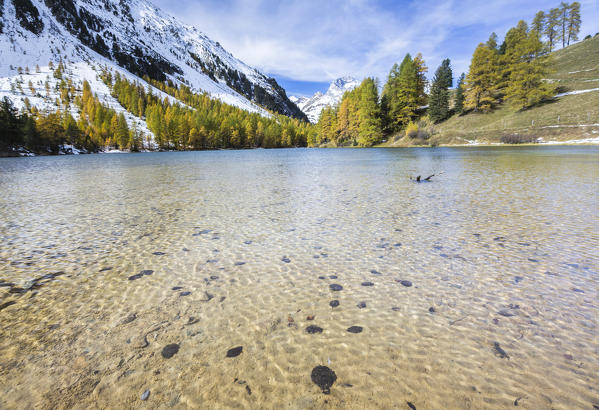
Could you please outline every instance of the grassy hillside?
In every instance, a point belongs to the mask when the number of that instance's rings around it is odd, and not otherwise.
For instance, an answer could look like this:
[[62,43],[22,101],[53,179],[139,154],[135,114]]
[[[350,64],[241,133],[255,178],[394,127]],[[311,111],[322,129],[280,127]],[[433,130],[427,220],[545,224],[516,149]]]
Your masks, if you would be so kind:
[[[527,135],[541,138],[545,141],[563,141],[599,138],[599,90],[582,93],[558,96],[552,101],[525,111],[515,112],[507,106],[503,106],[488,114],[471,113],[463,116],[455,116],[444,122],[434,126],[431,141],[440,144],[466,144],[474,142],[483,143],[498,143],[503,135]],[[559,94],[575,91],[599,89],[599,35],[553,53],[553,72],[548,76],[548,80],[557,85]],[[408,137],[388,142],[388,146],[410,145],[413,143]]]

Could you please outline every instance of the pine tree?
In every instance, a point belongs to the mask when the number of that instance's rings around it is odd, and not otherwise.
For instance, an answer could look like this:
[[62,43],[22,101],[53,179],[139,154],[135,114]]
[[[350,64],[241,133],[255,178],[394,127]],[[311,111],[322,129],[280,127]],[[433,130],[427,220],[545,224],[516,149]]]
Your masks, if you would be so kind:
[[536,31],[539,35],[539,37],[543,35],[545,27],[545,24],[546,16],[544,11],[539,11],[535,16],[532,23],[531,28],[532,30]]
[[449,115],[449,93],[448,89],[453,83],[452,73],[449,59],[445,59],[436,71],[431,88],[429,99],[429,105],[428,112],[430,120],[436,123],[447,119]]
[[497,61],[497,70],[500,74],[500,78],[497,86],[499,99],[503,98],[505,94],[505,89],[510,85],[510,77],[511,71],[520,58],[520,54],[519,52],[521,43],[526,42],[528,37],[528,26],[525,21],[521,20],[516,27],[512,28],[506,33],[505,42],[506,46],[504,55],[500,56]]
[[465,108],[470,110],[486,112],[490,111],[497,102],[498,86],[500,78],[500,74],[497,70],[497,52],[488,48],[485,43],[480,43],[473,54],[469,72],[466,81],[465,104]]
[[545,29],[544,33],[548,40],[549,50],[551,52],[559,38],[559,34],[558,29],[560,22],[560,8],[552,8],[547,16],[546,21]]
[[402,62],[399,66],[394,65],[390,72],[387,82],[383,91],[382,106],[384,110],[383,115],[386,117],[384,121],[388,126],[388,131],[392,132],[397,131],[407,124],[414,118],[419,107],[426,104],[426,96],[425,92],[427,68],[421,55],[419,53],[413,60],[408,53]]
[[359,87],[359,103],[358,107],[360,126],[357,141],[360,146],[369,147],[379,142],[382,136],[381,130],[380,113],[378,103],[378,88],[376,82],[373,78],[366,78]]
[[428,82],[427,83],[426,73],[428,72],[428,68],[425,63],[425,62],[421,53],[418,53],[414,59],[413,62],[416,69],[417,77],[417,97],[419,105],[422,106],[426,104],[427,100],[427,96],[425,92]]
[[532,106],[552,96],[554,92],[553,88],[543,81],[549,69],[549,59],[544,46],[539,37],[538,32],[534,30],[528,33],[526,40],[518,43],[512,51],[514,61],[511,66],[509,81],[509,85],[506,90],[506,99],[513,109],[524,109]]
[[498,38],[496,33],[494,31],[490,36],[486,44],[488,48],[493,49],[497,49],[498,43],[497,45],[497,40]]
[[570,42],[577,41],[580,30],[581,22],[580,5],[579,1],[571,3],[569,13],[567,25],[567,45],[570,45]]
[[464,110],[464,98],[465,98],[464,94],[465,78],[466,78],[464,73],[462,73],[458,80],[458,81],[455,93],[454,106],[454,111],[458,114],[462,114]]
[[570,7],[569,3],[561,2],[559,12],[560,12],[559,17],[559,38],[562,42],[562,47],[566,47],[567,35],[568,17],[569,15]]

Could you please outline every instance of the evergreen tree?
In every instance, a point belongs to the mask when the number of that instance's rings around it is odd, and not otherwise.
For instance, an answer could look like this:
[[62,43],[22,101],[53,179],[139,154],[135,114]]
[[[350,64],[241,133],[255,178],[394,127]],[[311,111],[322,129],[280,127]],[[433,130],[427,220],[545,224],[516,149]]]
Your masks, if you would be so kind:
[[559,20],[559,30],[560,30],[558,35],[562,42],[562,47],[566,47],[567,36],[568,18],[570,9],[570,5],[565,2],[561,2],[559,10],[560,11]]
[[453,84],[452,72],[449,59],[445,59],[436,71],[429,96],[429,105],[428,112],[430,120],[436,123],[447,119],[449,115],[449,92],[448,88]]
[[464,110],[464,103],[465,95],[464,97],[465,78],[466,78],[464,73],[462,73],[458,80],[458,81],[455,93],[454,107],[454,111],[458,114],[462,114]]
[[493,49],[497,49],[498,44],[497,43],[497,35],[494,31],[490,36],[486,44],[488,48]]
[[532,23],[531,28],[532,30],[536,31],[539,35],[540,38],[543,34],[545,29],[545,24],[546,16],[544,11],[539,11],[535,16]]
[[511,53],[513,60],[510,70],[509,84],[506,90],[506,98],[512,108],[519,109],[525,109],[553,96],[554,90],[543,80],[548,72],[549,60],[544,46],[540,39],[537,31],[534,30],[529,32],[526,39],[517,43]]
[[495,50],[491,50],[486,44],[482,43],[475,49],[472,59],[469,72],[466,79],[465,108],[470,110],[486,112],[490,111],[498,101],[497,99],[498,91],[498,85],[500,78],[500,74],[497,70],[497,54]]
[[560,8],[552,8],[549,13],[546,19],[546,24],[544,33],[547,38],[550,52],[553,51],[555,44],[559,39],[559,35],[558,28],[560,24]]
[[571,3],[569,13],[567,25],[567,39],[566,44],[570,46],[570,42],[577,41],[580,30],[581,22],[580,3],[578,2]]
[[23,143],[21,132],[21,119],[19,118],[18,111],[14,106],[11,100],[5,96],[0,103],[0,149],[8,149],[19,145]]
[[359,103],[358,107],[359,117],[359,131],[357,141],[360,146],[369,147],[379,142],[382,137],[381,129],[380,114],[378,102],[378,88],[376,82],[373,78],[366,78],[359,87]]

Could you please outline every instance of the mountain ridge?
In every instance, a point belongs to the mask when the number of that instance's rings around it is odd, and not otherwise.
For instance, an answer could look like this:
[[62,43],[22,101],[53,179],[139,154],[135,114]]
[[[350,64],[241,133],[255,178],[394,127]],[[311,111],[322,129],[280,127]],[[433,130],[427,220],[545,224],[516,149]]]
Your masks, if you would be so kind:
[[[0,39],[2,62],[0,66],[0,77],[16,77],[16,68],[37,65],[45,66],[47,61],[62,59],[80,62],[107,64],[125,70],[141,80],[145,76],[155,80],[187,85],[197,92],[204,92],[229,104],[268,115],[263,109],[305,120],[305,116],[294,103],[289,100],[285,92],[273,78],[269,77],[239,60],[195,27],[186,25],[144,0],[35,0],[0,0]],[[5,89],[4,95],[11,95]]]
[[326,93],[317,92],[311,97],[299,97],[291,96],[290,98],[307,116],[311,123],[317,123],[321,112],[325,107],[337,105],[341,100],[345,92],[350,91],[359,86],[359,82],[354,77],[348,76],[344,76],[332,81]]

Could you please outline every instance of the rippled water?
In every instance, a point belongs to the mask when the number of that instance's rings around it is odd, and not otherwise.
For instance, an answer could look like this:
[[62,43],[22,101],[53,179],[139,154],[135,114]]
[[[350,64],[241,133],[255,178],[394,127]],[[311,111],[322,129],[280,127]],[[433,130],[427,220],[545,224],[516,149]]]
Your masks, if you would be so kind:
[[[588,147],[231,151],[186,153],[163,153],[0,159],[0,408],[164,408],[410,408],[505,408],[599,408],[599,149]],[[337,375],[329,395],[310,380],[313,367],[327,366]],[[413,183],[408,176],[444,172],[429,183]],[[162,356],[163,347],[177,343],[180,349],[170,359]],[[239,357],[226,357],[229,348],[244,347]],[[310,324],[324,329],[321,333],[307,333]],[[346,331],[352,325],[364,328],[360,334]],[[342,291],[331,291],[330,284],[342,285]]]

